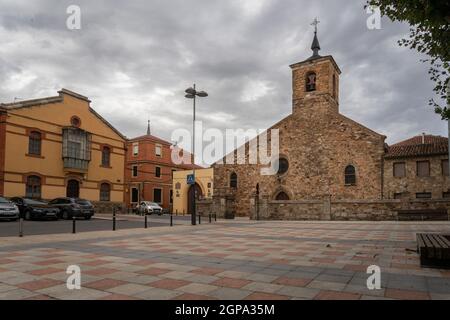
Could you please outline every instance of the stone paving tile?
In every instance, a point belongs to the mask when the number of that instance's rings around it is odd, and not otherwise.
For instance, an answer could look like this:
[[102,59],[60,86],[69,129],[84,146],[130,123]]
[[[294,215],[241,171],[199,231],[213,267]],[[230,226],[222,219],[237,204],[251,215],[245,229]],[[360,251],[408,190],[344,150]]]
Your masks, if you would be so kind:
[[135,296],[142,299],[149,300],[169,300],[181,295],[184,293],[177,291],[164,289],[156,288],[151,288],[149,290],[137,293],[133,296]]
[[275,280],[279,278],[278,276],[264,274],[254,273],[244,277],[245,280],[255,281],[260,282],[271,283],[275,281]]
[[252,281],[242,279],[228,278],[221,278],[211,283],[213,285],[221,287],[236,288],[238,289],[243,287],[253,282],[250,282]]
[[283,285],[288,286],[305,287],[313,280],[309,279],[294,278],[284,277],[285,276],[277,278],[272,282],[275,284]]
[[204,284],[198,283],[191,283],[189,284],[178,288],[177,291],[181,291],[187,293],[200,295],[204,295],[208,294],[208,293],[218,289],[220,287],[213,285]]
[[310,288],[326,290],[339,291],[343,291],[346,286],[346,284],[344,283],[333,282],[325,281],[314,280],[308,284],[307,287]]
[[281,285],[264,283],[262,282],[253,282],[241,288],[243,289],[255,292],[270,293],[274,293],[280,290],[280,289],[284,287]]
[[128,284],[123,284],[106,290],[111,293],[134,296],[141,292],[143,292],[148,290],[151,288],[148,286],[139,284],[127,283]]
[[306,288],[291,286],[283,286],[280,290],[276,292],[277,294],[284,295],[297,298],[313,299],[320,291],[320,290],[313,288]]
[[44,295],[52,297],[56,299],[71,300],[93,300],[102,298],[110,294],[108,292],[92,289],[82,287],[80,290],[68,290],[65,284],[63,285],[59,285],[35,291],[37,293],[44,294]]
[[33,291],[50,287],[54,286],[58,284],[61,284],[61,282],[56,280],[50,279],[39,279],[41,280],[36,280],[28,282],[18,284],[17,287],[31,291]]
[[281,295],[270,293],[258,292],[254,292],[245,298],[244,300],[260,300],[264,301],[271,300],[289,300],[289,298],[290,297]]
[[389,289],[386,289],[385,297],[390,298],[402,300],[429,300],[430,298],[429,294],[425,292],[421,291],[401,290],[388,288]]
[[211,297],[202,295],[193,294],[189,293],[184,293],[172,299],[173,300],[183,300],[187,301],[204,300],[215,300]]
[[218,289],[213,291],[208,294],[210,296],[216,298],[220,300],[241,300],[245,298],[251,294],[251,292],[246,290],[237,289],[231,288],[220,288]]
[[329,291],[323,290],[325,291],[320,291],[319,294],[314,297],[315,300],[359,300],[362,296],[359,294],[344,292]]
[[162,279],[155,281],[148,284],[150,286],[155,288],[166,289],[176,289],[187,285],[191,283],[192,282],[182,280],[166,279]]
[[37,295],[37,294],[31,291],[17,288],[17,289],[7,291],[3,292],[0,292],[0,300],[20,300],[29,298]]
[[101,279],[101,280],[90,282],[82,285],[85,287],[100,290],[104,290],[113,288],[127,283],[127,282],[119,280],[111,279]]

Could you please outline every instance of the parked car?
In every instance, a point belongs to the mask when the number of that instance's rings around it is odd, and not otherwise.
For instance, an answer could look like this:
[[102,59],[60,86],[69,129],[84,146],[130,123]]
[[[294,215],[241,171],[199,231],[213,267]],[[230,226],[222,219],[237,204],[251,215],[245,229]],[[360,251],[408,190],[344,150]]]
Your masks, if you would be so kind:
[[10,220],[14,221],[18,219],[20,214],[19,209],[15,204],[8,200],[2,197],[0,197],[0,220]]
[[57,220],[58,218],[59,210],[50,206],[45,202],[28,198],[14,197],[10,200],[19,207],[20,214],[25,220],[42,219],[46,219]]
[[160,215],[162,215],[163,211],[163,209],[161,206],[154,202],[147,201],[143,201],[138,205],[137,210],[139,214],[150,214],[150,215],[154,213]]
[[63,219],[71,219],[74,217],[81,217],[87,220],[91,219],[94,214],[94,207],[90,201],[84,199],[76,198],[63,197],[61,198],[57,198],[49,202],[49,205],[55,208],[59,208],[59,217]]

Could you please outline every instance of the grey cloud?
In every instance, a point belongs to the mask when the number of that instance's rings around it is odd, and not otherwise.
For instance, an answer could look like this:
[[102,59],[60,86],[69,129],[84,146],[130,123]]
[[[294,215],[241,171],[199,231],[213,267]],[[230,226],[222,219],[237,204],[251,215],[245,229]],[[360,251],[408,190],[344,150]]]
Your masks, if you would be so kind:
[[366,28],[367,16],[363,8],[365,0],[313,1],[293,0],[223,1],[219,0],[121,1],[77,1],[82,10],[82,30],[70,31],[65,28],[66,8],[75,1],[20,1],[4,0],[0,5],[0,102],[10,102],[16,97],[31,98],[56,94],[57,89],[66,87],[93,99],[93,107],[129,138],[145,133],[147,117],[150,113],[153,133],[169,140],[174,129],[181,127],[191,129],[191,101],[184,99],[183,90],[195,82],[211,96],[198,102],[198,116],[209,127],[228,128],[267,128],[291,112],[291,72],[289,65],[309,57],[312,37],[311,20],[316,16],[320,18],[319,35],[323,54],[332,54],[343,71],[341,79],[341,111],[346,115],[387,136],[389,143],[423,132],[446,135],[446,125],[426,104],[432,93],[432,85],[428,78],[427,65],[419,62],[420,56],[413,51],[398,47],[397,40],[408,33],[408,26],[383,19],[383,29],[371,31]]

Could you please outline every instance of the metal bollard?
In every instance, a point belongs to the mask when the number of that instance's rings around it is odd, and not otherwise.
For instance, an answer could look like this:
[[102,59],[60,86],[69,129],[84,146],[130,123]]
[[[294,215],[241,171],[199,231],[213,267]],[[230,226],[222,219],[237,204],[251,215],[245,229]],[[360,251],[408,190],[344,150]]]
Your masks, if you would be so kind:
[[212,223],[212,216],[213,215],[209,214],[209,223]]
[[72,233],[75,234],[76,232],[76,219],[74,215],[72,218]]
[[171,213],[170,218],[170,225],[172,228],[173,224],[173,216]]
[[201,224],[201,215],[198,215],[198,223]]
[[217,214],[214,214],[215,222],[217,222]]
[[145,214],[145,219],[144,217],[145,225],[145,229],[149,228],[148,227],[148,216],[149,215]]
[[116,231],[116,210],[117,209],[113,208],[113,231]]
[[19,221],[19,237],[23,237],[23,218],[20,218]]

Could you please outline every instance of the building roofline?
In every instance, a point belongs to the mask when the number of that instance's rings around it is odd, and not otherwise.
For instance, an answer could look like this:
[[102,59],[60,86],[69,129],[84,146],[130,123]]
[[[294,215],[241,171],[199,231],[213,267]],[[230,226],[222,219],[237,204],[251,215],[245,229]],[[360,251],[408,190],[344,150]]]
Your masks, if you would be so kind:
[[26,100],[21,101],[12,103],[1,103],[0,108],[7,111],[14,110],[31,107],[63,102],[63,94],[66,94],[78,99],[82,100],[88,103],[90,113],[92,113],[124,140],[127,140],[127,138],[109,122],[93,109],[90,105],[91,101],[87,97],[74,92],[64,88],[58,91],[59,96],[55,96],[42,98]]
[[293,69],[300,66],[308,64],[312,64],[316,62],[320,62],[320,60],[326,61],[324,60],[330,60],[334,66],[338,71],[339,74],[343,73],[342,72],[339,67],[334,58],[332,55],[326,55],[328,56],[323,56],[311,57],[303,61],[292,64],[289,66]]

